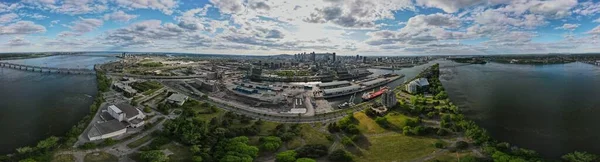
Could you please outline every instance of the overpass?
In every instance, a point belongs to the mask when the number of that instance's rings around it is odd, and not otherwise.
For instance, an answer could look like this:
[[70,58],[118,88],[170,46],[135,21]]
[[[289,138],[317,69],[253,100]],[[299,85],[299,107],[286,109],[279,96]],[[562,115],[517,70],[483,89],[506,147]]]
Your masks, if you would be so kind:
[[48,67],[37,66],[29,65],[25,65],[12,63],[4,62],[0,62],[0,67],[4,68],[8,68],[20,70],[36,72],[47,73],[52,73],[69,74],[90,75],[94,75],[96,74],[94,70],[90,69],[69,68]]
[[202,78],[206,76],[200,75],[181,76],[163,76],[145,75],[128,74],[124,73],[106,73],[109,75],[114,76],[125,77],[129,77],[143,79],[185,79]]

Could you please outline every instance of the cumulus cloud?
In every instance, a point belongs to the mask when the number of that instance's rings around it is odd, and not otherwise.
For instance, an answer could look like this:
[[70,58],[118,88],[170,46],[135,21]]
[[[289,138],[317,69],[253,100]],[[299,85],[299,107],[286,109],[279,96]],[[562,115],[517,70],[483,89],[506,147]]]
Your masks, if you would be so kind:
[[15,21],[19,16],[17,14],[13,13],[10,13],[6,14],[0,15],[0,24],[9,23]]
[[567,24],[563,24],[563,26],[557,27],[554,29],[560,29],[573,31],[574,30],[581,25],[579,24],[571,24],[565,23]]
[[370,28],[375,26],[375,20],[391,19],[395,18],[393,12],[398,10],[413,9],[412,2],[408,0],[384,0],[380,1],[360,0],[349,0],[347,1],[331,1],[330,5],[319,8],[316,8],[314,12],[311,13],[309,17],[304,18],[304,22],[317,23],[321,23],[330,22],[343,27],[354,28]]
[[484,0],[416,0],[416,4],[427,7],[432,7],[441,9],[446,12],[449,13],[454,13],[459,11],[459,9],[460,9],[476,5],[477,4],[481,4],[485,2]]
[[10,4],[11,3],[0,2],[0,13],[6,12],[10,12],[14,11],[23,7],[22,5],[18,3],[14,3]]
[[103,18],[105,19],[103,20],[112,20],[120,22],[127,22],[138,17],[138,15],[134,15],[128,14],[123,11],[116,11],[114,12],[109,14],[105,14]]
[[5,44],[7,46],[14,47],[23,46],[27,46],[31,45],[31,43],[23,38],[21,37],[14,37]]
[[4,26],[0,26],[0,35],[29,34],[46,32],[46,28],[43,26],[33,23],[35,22],[27,21],[19,21],[15,23],[14,23]]
[[246,10],[246,6],[242,3],[244,1],[236,0],[210,0],[210,2],[216,6],[218,9],[219,7],[220,12],[226,14],[235,14],[240,13],[245,10]]
[[72,25],[68,26],[73,32],[76,35],[81,35],[85,33],[90,32],[94,30],[103,25],[103,21],[99,19],[87,18],[89,19],[84,18],[80,18],[79,20],[72,22]]
[[600,35],[600,26],[598,26],[594,28],[586,33],[589,33],[587,34]]
[[115,3],[120,6],[129,8],[138,9],[152,9],[159,10],[164,13],[168,15],[172,15],[174,8],[178,7],[178,3],[174,0],[115,0]]
[[88,14],[93,13],[98,13],[103,12],[108,9],[107,5],[108,5],[106,0],[97,1],[93,0],[64,0],[60,1],[50,0],[23,0],[22,2],[33,6],[39,9],[48,10],[57,13],[72,15]]
[[438,40],[455,39],[466,37],[465,33],[445,30],[460,27],[461,23],[460,19],[454,16],[446,14],[438,14],[420,15],[415,16],[409,19],[406,26],[397,31],[385,30],[367,33],[371,38],[367,40],[367,44],[376,46],[381,45],[386,45],[399,43],[413,45],[430,43]]

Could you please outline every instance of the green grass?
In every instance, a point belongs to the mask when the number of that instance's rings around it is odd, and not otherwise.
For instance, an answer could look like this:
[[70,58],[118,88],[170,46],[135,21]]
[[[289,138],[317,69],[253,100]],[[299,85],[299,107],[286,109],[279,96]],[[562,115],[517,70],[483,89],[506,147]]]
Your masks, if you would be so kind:
[[355,115],[354,116],[359,122],[358,129],[364,134],[372,134],[383,133],[387,131],[387,130],[383,128],[372,119],[369,117],[363,112],[357,112],[353,114]]
[[370,145],[362,148],[362,156],[358,156],[355,160],[360,162],[362,161],[366,162],[391,161],[408,161],[417,158],[425,156],[435,151],[436,149],[433,145],[436,139],[420,137],[416,137],[401,135],[403,134],[394,133],[394,134],[382,136],[377,136],[367,137]]
[[468,156],[473,156],[471,152],[457,152],[453,153],[451,152],[447,152],[445,153],[440,155],[434,158],[427,161],[428,162],[440,161],[443,162],[454,162],[458,161],[459,157],[461,159]]
[[302,138],[305,140],[306,144],[320,144],[328,146],[332,144],[332,142],[327,139],[327,134],[324,133],[319,131],[312,127],[308,124],[304,124],[301,126],[302,128],[300,133]]
[[138,147],[143,144],[149,141],[153,138],[151,135],[147,135],[143,137],[128,144],[127,143],[127,147],[131,148],[135,148]]
[[[114,161],[118,161],[118,158],[115,156],[111,154],[104,152],[94,152],[86,154],[85,159],[84,157],[84,162],[103,162]],[[96,154],[98,155],[95,155]]]
[[172,142],[168,144],[161,147],[161,149],[167,149],[174,153],[175,154],[170,155],[169,157],[169,161],[172,162],[191,161],[193,154],[190,152],[189,147],[188,147],[181,145],[176,145],[176,144]]
[[288,141],[285,143],[288,150],[296,149],[302,146],[302,138],[300,137],[296,137],[294,138],[289,141]]
[[63,155],[59,155],[55,156],[51,162],[73,162],[75,161],[75,157],[71,154],[61,154]]
[[402,114],[394,112],[390,112],[392,113],[388,113],[385,117],[390,124],[397,129],[402,129],[405,125],[405,123],[406,119],[410,119],[408,118],[414,119],[414,118],[406,116]]
[[200,120],[207,121],[205,122],[210,122],[211,119],[216,117],[220,117],[220,116],[224,115],[224,111],[220,111],[222,110],[219,111],[215,113],[207,114],[199,114],[195,115],[195,117],[193,118]]
[[260,133],[257,135],[264,136],[268,136],[273,134],[273,132],[279,123],[272,122],[268,121],[263,121],[262,125],[260,125]]

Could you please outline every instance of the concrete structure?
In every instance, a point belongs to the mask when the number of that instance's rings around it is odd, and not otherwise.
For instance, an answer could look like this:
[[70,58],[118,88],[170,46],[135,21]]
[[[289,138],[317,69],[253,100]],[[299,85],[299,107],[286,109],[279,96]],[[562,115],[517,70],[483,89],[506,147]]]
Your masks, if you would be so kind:
[[111,116],[112,117],[118,121],[124,121],[126,119],[125,115],[126,114],[114,105],[110,105],[112,106],[109,106],[107,111]]
[[117,82],[112,85],[113,89],[114,89],[119,92],[123,92],[125,97],[131,97],[135,96],[138,92],[130,86],[126,84],[118,82]]
[[196,79],[195,82],[198,87],[197,88],[211,92],[213,92],[218,91],[217,84],[218,83],[214,80],[208,80]]
[[175,93],[173,94],[167,98],[167,103],[175,104],[181,106],[183,105],[188,98],[188,97],[182,94]]
[[384,106],[388,108],[392,108],[393,107],[397,104],[397,100],[395,94],[392,90],[389,90],[382,94],[381,104]]
[[0,62],[0,67],[10,68],[15,69],[28,71],[39,72],[46,73],[44,72],[51,73],[74,74],[80,74],[91,75],[96,74],[94,70],[92,69],[86,69],[70,68],[66,68],[46,67],[38,66],[26,65],[4,62]]
[[417,93],[419,89],[427,89],[429,85],[429,84],[426,78],[419,78],[412,81],[405,85],[405,90],[410,93]]
[[320,83],[316,85],[321,89],[327,89],[334,88],[343,87],[351,85],[352,84],[348,81],[333,81],[335,82]]
[[361,87],[357,85],[353,85],[351,86],[343,87],[339,88],[327,89],[322,90],[324,96],[341,94],[356,91],[358,91]]
[[120,122],[116,120],[112,120],[105,122],[101,123],[97,123],[93,124],[89,131],[87,135],[90,140],[91,141],[110,138],[113,137],[121,135],[125,133],[126,133],[126,126],[124,125]]

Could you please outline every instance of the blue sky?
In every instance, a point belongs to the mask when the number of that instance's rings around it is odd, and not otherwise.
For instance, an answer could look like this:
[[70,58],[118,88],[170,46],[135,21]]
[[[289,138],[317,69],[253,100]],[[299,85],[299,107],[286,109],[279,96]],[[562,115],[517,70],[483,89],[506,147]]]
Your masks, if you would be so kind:
[[375,0],[195,0],[5,0],[0,2],[0,45],[4,52],[87,51],[187,52],[192,53],[247,54],[289,54],[307,51],[326,52],[336,52],[343,55],[411,55],[446,54],[482,54],[581,53],[600,52],[600,2],[583,0]]

